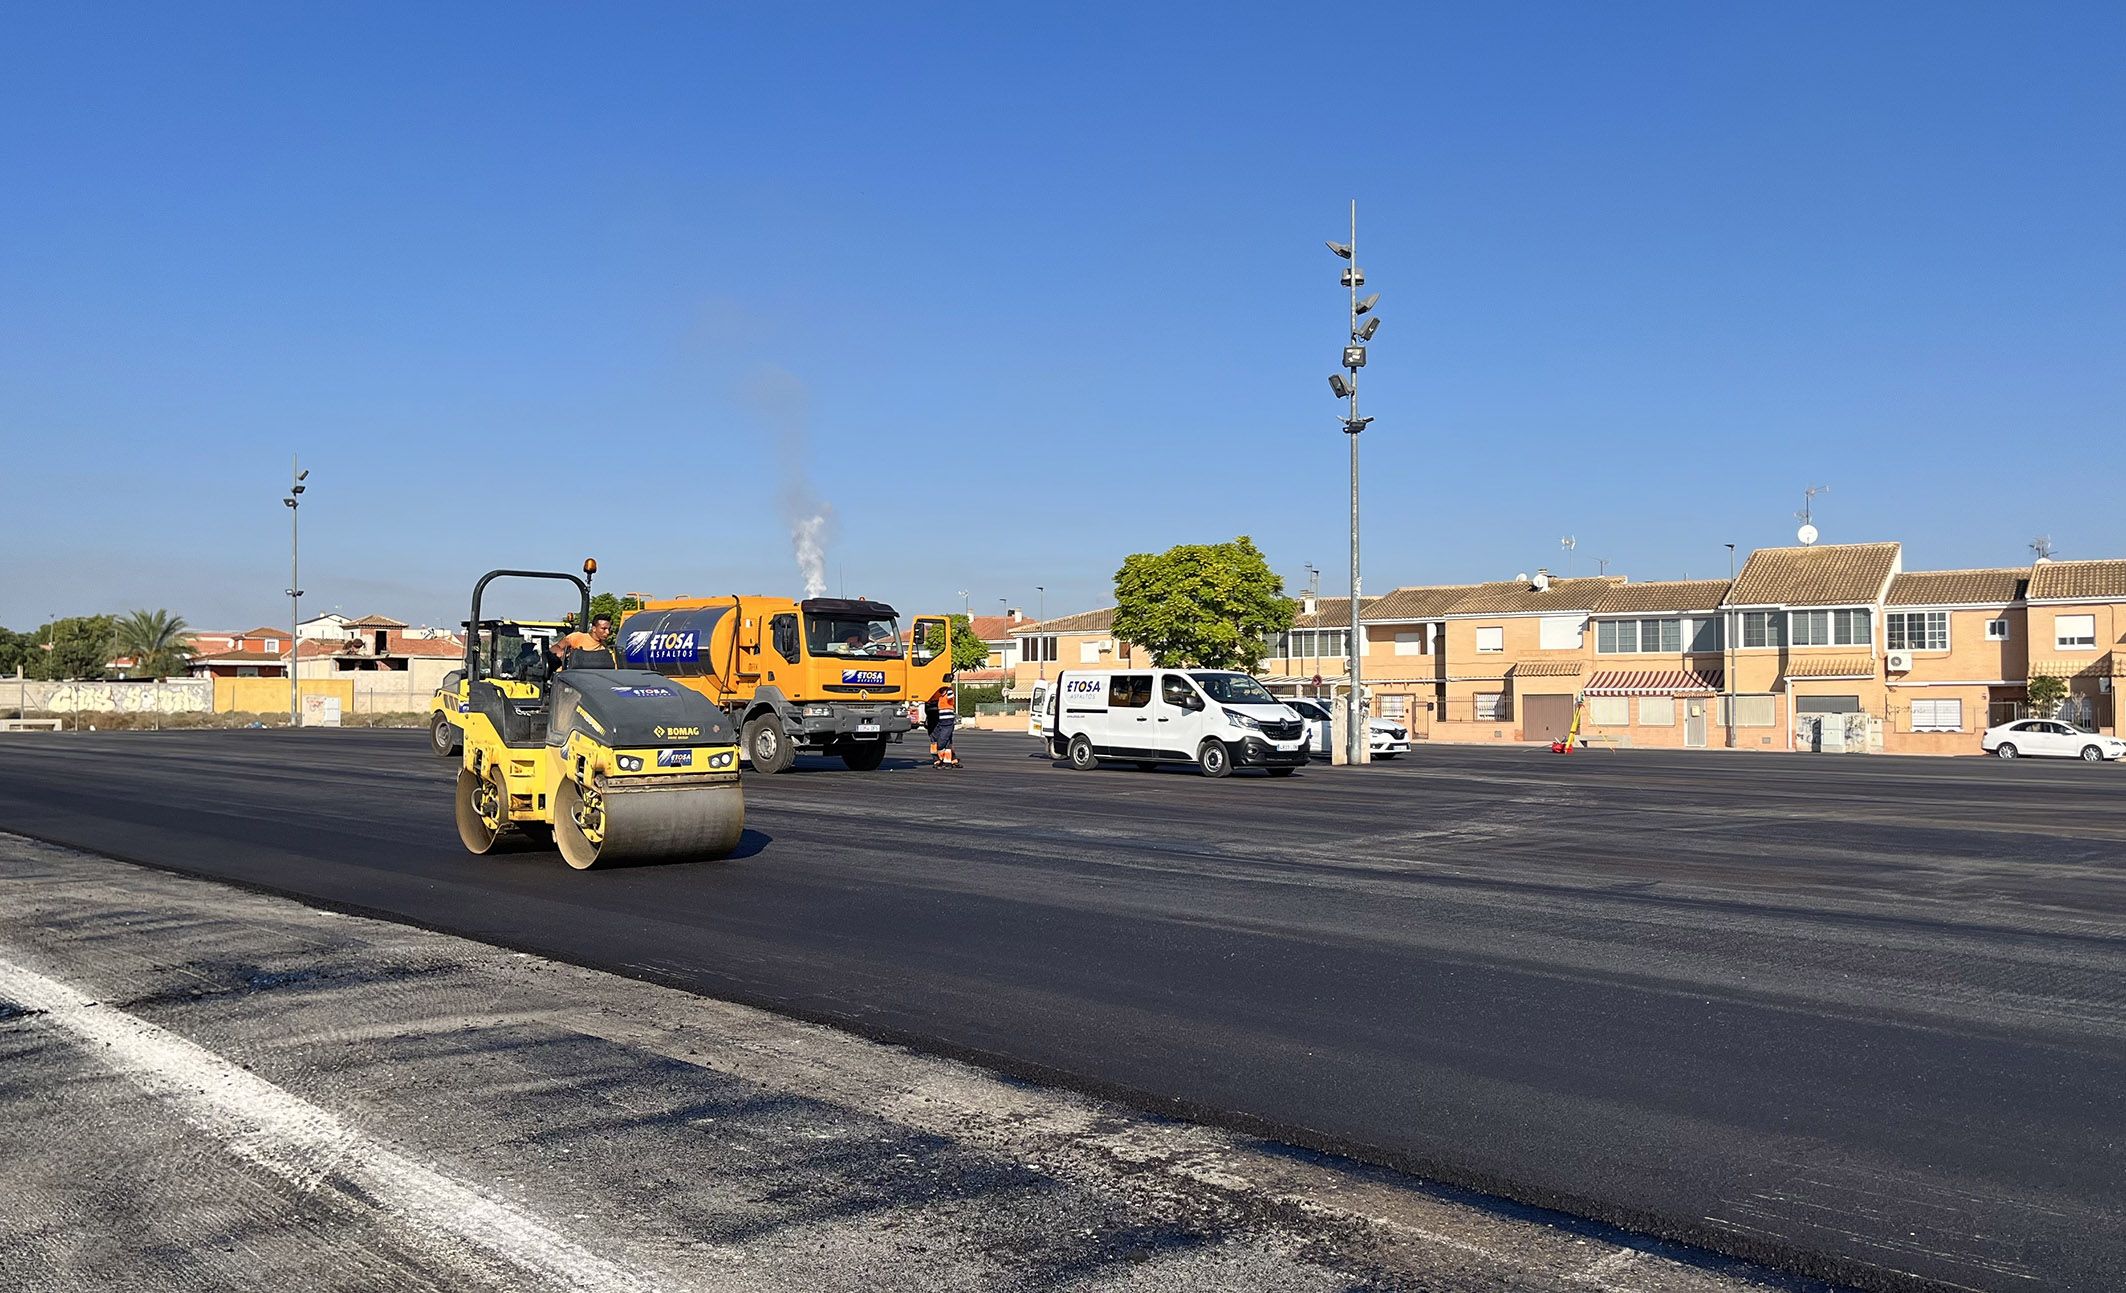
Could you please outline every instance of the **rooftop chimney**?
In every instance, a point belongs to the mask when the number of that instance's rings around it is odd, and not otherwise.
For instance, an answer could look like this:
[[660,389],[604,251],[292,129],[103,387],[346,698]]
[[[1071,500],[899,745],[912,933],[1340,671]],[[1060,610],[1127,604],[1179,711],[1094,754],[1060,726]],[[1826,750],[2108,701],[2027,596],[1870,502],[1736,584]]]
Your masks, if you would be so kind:
[[1534,590],[1540,592],[1550,589],[1551,581],[1550,575],[1547,569],[1539,568],[1536,573],[1533,583]]
[[1013,624],[1017,624],[1023,621],[1023,611],[1019,608],[1007,608],[1006,614],[1009,620]]
[[1302,614],[1311,615],[1315,613],[1317,604],[1315,595],[1310,591],[1302,596]]

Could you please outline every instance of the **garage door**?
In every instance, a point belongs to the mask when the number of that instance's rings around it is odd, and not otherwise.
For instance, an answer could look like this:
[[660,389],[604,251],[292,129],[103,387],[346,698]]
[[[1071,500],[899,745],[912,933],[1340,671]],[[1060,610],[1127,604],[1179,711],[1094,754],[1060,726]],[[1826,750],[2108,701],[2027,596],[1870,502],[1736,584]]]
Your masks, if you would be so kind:
[[1569,729],[1573,710],[1573,698],[1569,695],[1531,695],[1522,697],[1523,737],[1528,740],[1553,742],[1563,739]]

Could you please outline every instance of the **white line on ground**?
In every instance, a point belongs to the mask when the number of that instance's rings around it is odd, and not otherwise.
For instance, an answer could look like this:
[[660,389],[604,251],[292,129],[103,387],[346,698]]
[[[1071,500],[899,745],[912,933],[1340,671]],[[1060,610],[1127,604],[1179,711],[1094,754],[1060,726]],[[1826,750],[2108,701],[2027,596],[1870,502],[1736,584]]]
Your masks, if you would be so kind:
[[0,957],[0,997],[42,1015],[34,1022],[65,1032],[99,1063],[170,1106],[190,1125],[221,1142],[230,1152],[306,1190],[333,1189],[444,1240],[471,1246],[553,1287],[585,1293],[636,1293],[661,1287],[658,1278],[598,1256],[533,1218],[436,1169],[420,1164],[340,1121],[336,1116],[176,1034],[96,1000],[68,985]]

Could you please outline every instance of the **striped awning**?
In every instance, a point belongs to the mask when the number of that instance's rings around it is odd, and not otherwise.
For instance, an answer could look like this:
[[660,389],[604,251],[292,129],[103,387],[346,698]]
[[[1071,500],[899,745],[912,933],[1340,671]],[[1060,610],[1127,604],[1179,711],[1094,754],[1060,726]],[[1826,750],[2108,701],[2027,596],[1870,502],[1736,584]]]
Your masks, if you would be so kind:
[[1512,666],[1511,672],[1514,677],[1576,677],[1581,673],[1582,663],[1576,660],[1546,660],[1538,659],[1518,662]]
[[1876,663],[1872,657],[1862,656],[1837,657],[1829,656],[1797,655],[1789,658],[1785,670],[1786,677],[1798,678],[1873,678],[1876,674]]
[[1583,694],[1597,696],[1669,696],[1691,694],[1714,694],[1721,690],[1722,674],[1709,674],[1691,670],[1666,670],[1662,671],[1599,671],[1589,678]]

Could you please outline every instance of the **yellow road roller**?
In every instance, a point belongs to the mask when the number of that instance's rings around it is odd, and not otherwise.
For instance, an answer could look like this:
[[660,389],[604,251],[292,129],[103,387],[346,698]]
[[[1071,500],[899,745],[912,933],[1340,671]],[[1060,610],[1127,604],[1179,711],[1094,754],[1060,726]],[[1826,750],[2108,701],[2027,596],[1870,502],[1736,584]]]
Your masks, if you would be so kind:
[[[610,649],[571,651],[559,662],[545,654],[539,667],[518,667],[507,680],[490,677],[476,635],[469,635],[459,723],[464,749],[456,786],[456,822],[464,846],[476,855],[507,846],[556,846],[570,866],[580,869],[645,861],[716,858],[732,852],[742,836],[744,812],[735,730],[723,711],[704,697],[652,672],[619,669]],[[496,570],[483,575],[473,588],[470,623],[482,624],[481,600],[490,582],[503,578],[562,581],[574,586],[582,602],[578,625],[590,624],[590,585],[597,563],[586,560],[583,578],[560,572]]]

